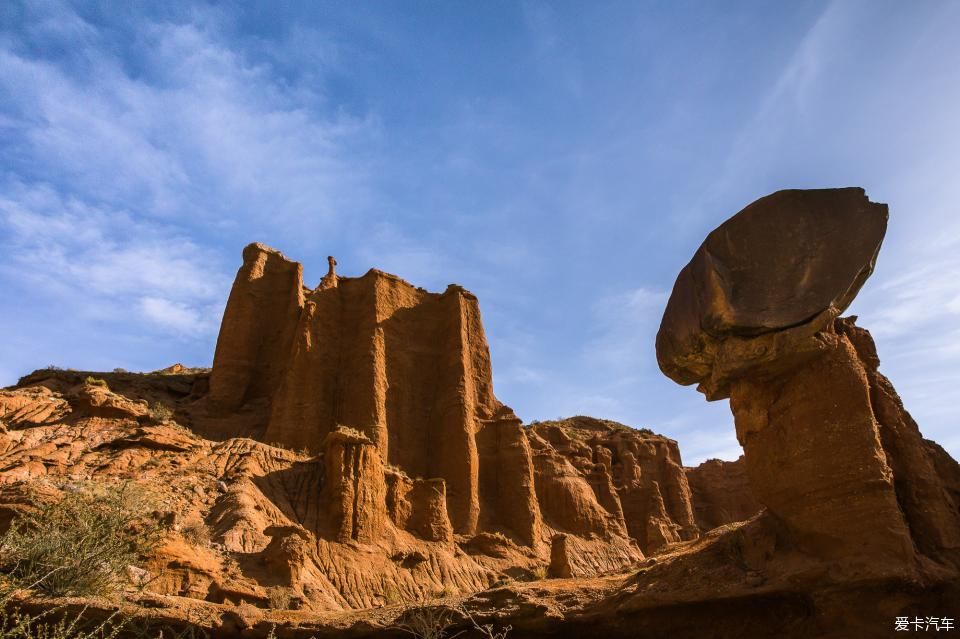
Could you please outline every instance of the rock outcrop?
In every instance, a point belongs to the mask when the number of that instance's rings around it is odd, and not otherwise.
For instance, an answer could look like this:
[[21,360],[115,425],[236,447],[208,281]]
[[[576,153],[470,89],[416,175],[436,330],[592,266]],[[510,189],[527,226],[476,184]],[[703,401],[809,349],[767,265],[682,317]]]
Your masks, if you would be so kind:
[[[526,426],[493,395],[490,359],[476,297],[456,285],[437,295],[414,287],[397,277],[373,269],[358,279],[337,275],[332,257],[327,274],[314,290],[303,286],[301,266],[262,244],[247,246],[226,308],[212,371],[174,367],[146,375],[37,371],[16,390],[0,392],[0,416],[17,429],[8,436],[5,481],[26,487],[38,477],[95,474],[123,478],[138,465],[151,467],[168,455],[175,466],[141,474],[140,481],[172,482],[177,471],[194,481],[170,515],[192,529],[208,527],[214,542],[237,562],[240,571],[228,570],[228,558],[207,548],[196,552],[180,538],[166,540],[151,567],[166,576],[156,584],[161,591],[220,602],[262,602],[265,588],[285,587],[304,610],[360,608],[388,598],[421,598],[435,590],[476,591],[507,575],[543,573],[579,577],[626,569],[654,553],[699,536],[691,494],[676,442],[646,431],[585,417]],[[65,423],[97,435],[83,462],[65,463],[76,454],[61,448]]]
[[684,468],[690,488],[695,520],[701,531],[705,532],[731,522],[744,521],[751,518],[761,510],[761,506],[754,496],[747,475],[744,461],[742,456],[736,461],[726,461],[715,459],[708,460],[696,467]]
[[243,250],[243,263],[237,275],[224,313],[216,348],[207,401],[209,409],[219,414],[234,413],[246,404],[261,404],[272,396],[280,382],[293,339],[296,322],[304,303],[301,264],[289,260],[281,253],[260,244],[251,244]]
[[379,540],[383,535],[387,517],[386,488],[381,461],[376,447],[366,436],[352,429],[341,427],[327,435],[324,442],[325,490],[327,494],[327,507],[333,531],[332,539],[345,543],[352,541],[370,543]]
[[[512,415],[493,395],[490,361],[476,297],[452,284],[443,294],[428,293],[377,269],[355,279],[336,275],[333,266],[315,291],[303,288],[300,265],[259,244],[248,245],[224,317],[211,379],[209,409],[215,416],[228,409],[264,410],[258,439],[283,446],[320,453],[323,440],[344,423],[356,429],[374,443],[381,459],[415,477],[444,479],[450,519],[457,533],[475,534],[480,516],[480,464],[476,435],[485,429],[511,428],[502,419]],[[517,499],[522,506],[530,503],[533,487],[520,482],[498,497]],[[525,523],[517,534],[531,542],[534,535]]]
[[[337,275],[334,258],[328,258],[329,270],[315,290],[303,286],[301,266],[262,244],[248,245],[225,312],[207,395],[185,410],[197,431],[214,439],[244,436],[316,457],[325,470],[316,525],[305,525],[309,534],[332,542],[382,544],[404,555],[412,551],[401,542],[407,533],[420,542],[451,544],[458,540],[483,553],[503,554],[502,544],[545,564],[554,534],[569,534],[570,567],[578,575],[619,569],[644,557],[628,524],[609,464],[584,464],[557,450],[529,429],[493,394],[490,358],[476,297],[454,284],[441,294],[427,292],[389,274],[372,269],[360,278]],[[695,534],[687,495],[685,520],[671,529],[670,513],[659,513],[665,527],[661,545]],[[677,453],[669,474],[667,504],[672,506],[672,486],[686,486]],[[658,453],[627,445],[638,458]],[[633,529],[647,531],[646,519]]]
[[860,188],[807,191],[782,191],[756,201],[712,232],[677,279],[657,337],[657,358],[664,373],[681,384],[697,383],[709,400],[729,397],[753,495],[784,526],[791,541],[811,553],[864,574],[911,574],[924,560],[957,565],[960,548],[960,506],[935,469],[937,463],[890,384],[877,370],[879,359],[868,333],[854,324],[855,318],[839,318],[871,273],[886,229],[887,206],[870,202]]
[[[700,531],[694,517],[692,496],[676,442],[647,430],[638,430],[607,420],[579,416],[563,420],[540,422],[532,425],[532,446],[545,450],[536,457],[537,491],[547,519],[562,519],[562,513],[579,512],[586,516],[588,510],[556,507],[557,515],[550,512],[550,488],[559,481],[579,482],[581,494],[589,487],[605,514],[597,515],[594,522],[579,521],[566,523],[565,530],[588,532],[592,530],[625,529],[645,553],[651,553],[669,544],[696,539]],[[735,520],[720,517],[717,525]],[[569,490],[564,495],[572,495],[578,491]],[[742,519],[749,518],[755,511],[746,514]]]
[[801,360],[815,355],[817,351],[807,340],[846,309],[871,273],[886,229],[887,206],[870,202],[860,188],[839,189],[781,191],[757,200],[709,234],[688,265],[681,270],[667,305],[656,341],[657,359],[664,374],[682,385],[696,383],[709,400],[728,397],[732,380],[790,370]]

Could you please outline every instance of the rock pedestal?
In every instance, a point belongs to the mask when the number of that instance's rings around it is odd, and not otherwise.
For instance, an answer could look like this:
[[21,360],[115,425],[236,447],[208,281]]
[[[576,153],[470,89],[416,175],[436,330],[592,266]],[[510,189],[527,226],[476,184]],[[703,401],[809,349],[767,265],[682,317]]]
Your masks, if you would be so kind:
[[921,556],[956,562],[960,529],[959,505],[934,470],[936,463],[888,381],[877,372],[879,361],[868,333],[854,324],[854,318],[838,319],[871,273],[886,229],[887,206],[870,202],[860,188],[805,191],[781,191],[756,201],[712,232],[677,278],[657,336],[657,358],[663,373],[682,384],[694,384],[711,400],[729,397],[753,496],[782,522],[793,542],[817,556],[881,572],[910,572]]

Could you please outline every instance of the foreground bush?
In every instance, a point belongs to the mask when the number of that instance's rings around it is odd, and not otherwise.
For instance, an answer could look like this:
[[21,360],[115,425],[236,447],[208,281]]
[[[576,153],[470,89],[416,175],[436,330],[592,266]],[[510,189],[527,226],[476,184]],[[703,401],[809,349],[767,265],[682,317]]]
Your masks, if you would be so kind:
[[53,596],[85,596],[110,594],[124,581],[127,566],[134,565],[157,544],[164,530],[156,513],[160,502],[159,498],[133,483],[108,484],[96,482],[89,482],[65,492],[59,501],[38,504],[36,510],[19,516],[0,540],[0,569],[13,584],[22,588],[32,588]]
[[0,609],[0,639],[114,639],[120,636],[127,625],[115,615],[100,624],[85,625],[82,612],[73,618],[62,617],[54,620],[51,615],[29,615],[16,610],[9,612]]

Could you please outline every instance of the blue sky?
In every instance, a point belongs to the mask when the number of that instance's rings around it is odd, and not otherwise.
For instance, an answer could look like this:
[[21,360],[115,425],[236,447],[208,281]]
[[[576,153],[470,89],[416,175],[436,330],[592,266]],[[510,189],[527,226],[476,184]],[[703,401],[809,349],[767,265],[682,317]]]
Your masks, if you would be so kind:
[[332,253],[346,276],[377,266],[434,291],[456,281],[479,295],[494,364],[496,393],[526,420],[587,413],[653,429],[679,440],[686,463],[739,454],[727,402],[706,403],[694,389],[676,386],[657,371],[653,340],[672,280],[710,230],[754,199],[777,189],[858,185],[891,206],[891,223],[876,273],[851,309],[877,339],[883,365],[925,433],[960,458],[957,393],[960,382],[960,38],[960,2],[836,2],[329,2],[234,4],[5,2],[0,4],[0,289],[0,385],[47,364],[84,369],[152,370],[174,363],[209,366],[221,312],[244,245],[259,240],[304,263],[308,284],[319,280]]

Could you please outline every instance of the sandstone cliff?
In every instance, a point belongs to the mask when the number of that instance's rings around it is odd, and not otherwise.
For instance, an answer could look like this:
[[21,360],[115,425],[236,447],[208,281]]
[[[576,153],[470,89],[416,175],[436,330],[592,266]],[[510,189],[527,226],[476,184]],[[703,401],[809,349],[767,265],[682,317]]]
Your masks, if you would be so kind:
[[700,530],[705,532],[725,524],[749,519],[760,511],[761,507],[754,496],[747,476],[743,457],[735,461],[725,461],[717,459],[708,460],[696,467],[684,469],[688,480],[695,519]]
[[[694,503],[676,442],[647,430],[637,430],[612,421],[579,416],[563,420],[539,422],[531,426],[534,447],[548,445],[552,455],[559,454],[580,472],[606,511],[612,514],[611,524],[627,531],[645,553],[651,553],[669,544],[696,539],[700,533],[694,518]],[[730,518],[719,517],[717,525],[736,521]],[[754,510],[742,513],[741,521],[755,514]],[[539,490],[547,492],[545,477]],[[538,476],[544,474],[538,465]]]
[[[359,473],[370,475],[369,482],[386,483],[381,490],[394,504],[393,524],[427,539],[482,533],[500,533],[539,556],[547,556],[551,536],[558,531],[601,536],[603,544],[583,543],[584,564],[607,570],[642,557],[619,518],[619,525],[607,525],[613,502],[604,504],[576,470],[569,481],[556,481],[545,493],[543,478],[551,451],[533,449],[519,419],[493,395],[490,358],[476,297],[454,284],[441,294],[427,292],[389,274],[374,269],[357,278],[338,276],[331,257],[330,271],[314,290],[303,286],[301,267],[270,248],[254,243],[247,247],[225,312],[210,381],[210,393],[190,411],[197,429],[211,436],[248,435],[260,441],[317,455],[331,464],[330,452],[323,447],[331,435],[350,428],[372,446]],[[433,499],[429,524],[422,521],[423,512],[406,513],[405,499]],[[540,502],[546,498],[560,503],[545,525]],[[344,517],[349,504],[333,505],[334,517]],[[244,431],[231,433],[226,427],[235,422],[244,424]],[[252,339],[256,334],[270,335],[269,339]]]
[[456,285],[439,294],[418,289],[395,276],[373,270],[359,278],[339,277],[333,267],[314,290],[302,285],[302,267],[270,248],[254,243],[246,248],[224,315],[212,371],[170,368],[147,375],[40,370],[0,396],[0,418],[11,426],[4,443],[6,498],[0,501],[8,520],[37,480],[60,482],[66,478],[131,479],[175,490],[169,515],[188,529],[209,529],[213,546],[200,548],[181,534],[166,540],[150,564],[160,574],[153,591],[216,602],[263,605],[269,588],[287,588],[296,605],[305,610],[365,608],[394,599],[420,599],[436,591],[473,592],[502,579],[529,578],[546,571],[576,578],[628,568],[650,554],[699,536],[693,502],[676,441],[587,416],[526,426],[493,395],[490,359],[476,297]]
[[[887,206],[869,201],[861,188],[778,192],[754,202],[710,234],[677,278],[657,336],[657,358],[663,372],[680,384],[697,384],[709,401],[729,397],[751,493],[766,510],[746,528],[738,553],[750,573],[811,593],[834,588],[834,600],[816,602],[811,615],[848,624],[837,636],[884,636],[880,628],[836,610],[841,600],[877,614],[904,614],[912,596],[936,604],[945,592],[956,592],[960,567],[960,507],[953,481],[960,467],[926,442],[888,380],[881,374],[875,345],[867,331],[855,325],[855,317],[839,318],[872,272],[886,228]],[[702,468],[689,474],[697,480],[720,469]],[[711,511],[699,516],[709,521]]]

